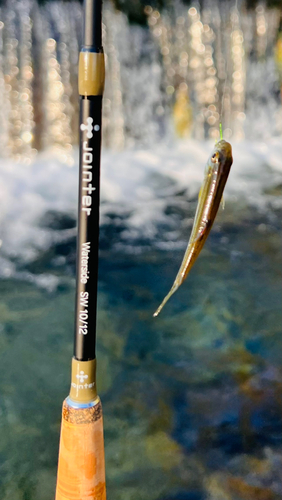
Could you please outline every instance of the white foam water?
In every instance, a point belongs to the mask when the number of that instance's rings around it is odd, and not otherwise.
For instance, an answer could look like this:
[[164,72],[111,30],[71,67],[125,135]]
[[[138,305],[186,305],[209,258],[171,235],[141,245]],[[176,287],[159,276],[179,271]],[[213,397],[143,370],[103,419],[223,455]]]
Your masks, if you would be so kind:
[[[187,198],[191,199],[196,196],[203,178],[204,167],[213,147],[212,142],[199,142],[190,140],[176,143],[158,145],[149,150],[137,150],[118,152],[103,151],[101,173],[101,225],[107,223],[109,213],[126,214],[126,229],[123,233],[123,240],[128,238],[134,248],[134,240],[141,235],[151,241],[153,246],[158,224],[166,223],[168,217],[165,213],[165,208],[180,191],[187,191]],[[75,229],[64,229],[59,231],[46,227],[42,227],[41,221],[46,212],[51,211],[67,214],[75,219],[77,211],[78,151],[74,155],[74,168],[63,164],[51,154],[46,153],[39,155],[34,163],[29,167],[6,160],[0,162],[0,238],[1,246],[0,275],[6,277],[15,276],[17,272],[17,262],[26,263],[35,259],[39,253],[57,241],[65,240],[75,234]],[[269,210],[273,207],[281,207],[281,197],[264,194],[273,188],[282,184],[282,143],[280,139],[273,138],[267,142],[242,142],[233,144],[233,155],[234,161],[226,187],[225,198],[226,202],[239,203],[243,199],[262,210]],[[42,286],[50,287],[50,283],[42,276],[37,278]],[[35,279],[24,274],[23,279]],[[177,246],[177,241],[171,242]],[[51,282],[56,285],[51,277]]]

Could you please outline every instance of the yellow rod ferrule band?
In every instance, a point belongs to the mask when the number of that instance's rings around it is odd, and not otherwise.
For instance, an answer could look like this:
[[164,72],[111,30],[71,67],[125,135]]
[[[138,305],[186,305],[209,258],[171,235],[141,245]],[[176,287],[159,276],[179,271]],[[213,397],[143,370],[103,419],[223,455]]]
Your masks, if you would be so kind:
[[71,383],[70,396],[71,400],[76,402],[83,403],[87,403],[92,401],[97,398],[96,378],[96,360],[84,361],[79,361],[74,358],[72,360],[72,370]]
[[78,85],[79,95],[87,97],[88,96],[96,96],[103,95],[105,78],[105,68],[104,53],[80,52],[79,60],[79,64]]

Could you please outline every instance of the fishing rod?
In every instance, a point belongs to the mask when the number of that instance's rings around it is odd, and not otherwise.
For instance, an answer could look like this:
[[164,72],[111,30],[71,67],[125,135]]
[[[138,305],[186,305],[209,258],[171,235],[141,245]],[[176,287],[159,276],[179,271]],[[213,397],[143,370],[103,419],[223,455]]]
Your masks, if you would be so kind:
[[63,403],[56,494],[56,500],[106,500],[104,446],[102,408],[96,387],[96,332],[98,256],[100,172],[101,130],[102,99],[104,87],[105,72],[104,57],[102,45],[102,0],[84,0],[84,22],[83,45],[80,51],[78,85],[80,104],[80,137],[78,234],[77,243],[77,277],[75,311],[75,330],[74,355],[72,359],[71,382],[70,394]]

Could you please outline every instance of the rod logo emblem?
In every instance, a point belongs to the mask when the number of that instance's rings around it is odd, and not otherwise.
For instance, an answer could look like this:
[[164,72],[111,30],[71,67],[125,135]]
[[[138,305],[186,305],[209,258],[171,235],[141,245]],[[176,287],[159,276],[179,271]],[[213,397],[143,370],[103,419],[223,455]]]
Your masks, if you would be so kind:
[[86,119],[87,125],[83,124],[82,123],[80,127],[81,131],[87,131],[87,138],[90,139],[93,137],[93,118],[89,117],[88,116],[87,121]]
[[84,379],[85,381],[88,377],[88,375],[83,372],[85,371],[80,371],[80,373],[76,375],[76,378],[80,380],[78,381],[82,384],[84,383]]

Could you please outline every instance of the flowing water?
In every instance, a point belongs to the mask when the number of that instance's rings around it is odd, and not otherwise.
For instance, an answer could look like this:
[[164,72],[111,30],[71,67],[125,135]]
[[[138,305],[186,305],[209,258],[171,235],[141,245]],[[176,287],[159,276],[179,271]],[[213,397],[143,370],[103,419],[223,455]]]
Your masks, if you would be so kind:
[[[218,9],[215,1],[199,11],[197,5],[185,9],[179,2],[170,15],[147,9],[148,29],[129,26],[124,16],[105,5],[104,34],[108,71],[104,111],[104,149],[102,157],[102,183],[98,323],[98,385],[104,411],[108,498],[119,500],[225,500],[282,499],[281,468],[282,464],[281,271],[282,161],[279,47],[277,12],[259,5],[256,11]],[[81,20],[81,5],[53,2],[40,8],[34,2],[12,2],[2,8],[0,74],[1,94],[0,227],[0,500],[51,500],[54,496],[62,401],[68,393],[73,336],[78,157],[76,145],[77,109],[75,82]],[[234,161],[225,194],[226,208],[219,213],[207,244],[189,277],[156,320],[151,316],[172,284],[188,240],[205,163],[212,149],[222,111],[225,136],[231,135]],[[221,76],[219,61],[224,62]]]
[[[222,120],[225,139],[265,139],[282,134],[282,113],[280,89],[282,82],[282,38],[279,30],[280,12],[277,8],[266,9],[262,2],[255,10],[247,10],[244,5],[239,6],[205,0],[201,11],[196,4],[188,9],[179,0],[169,11],[159,12],[147,6],[148,29],[129,25],[125,16],[113,10],[110,3],[105,2],[103,20],[103,42],[105,50],[107,74],[103,114],[103,142],[105,147],[118,150],[128,147],[146,147],[175,136],[201,139],[218,137],[219,121]],[[50,149],[65,162],[72,163],[72,146],[77,143],[78,115],[77,75],[79,47],[81,43],[82,6],[73,0],[66,5],[56,0],[39,7],[35,0],[10,0],[0,11],[0,139],[1,155],[29,165],[38,150]]]

